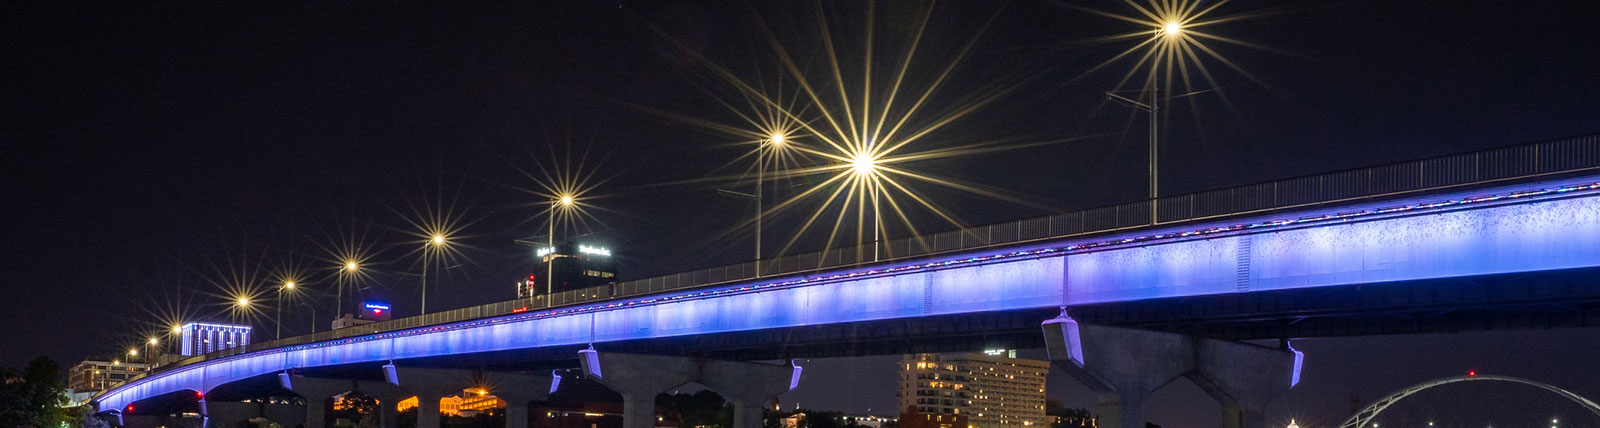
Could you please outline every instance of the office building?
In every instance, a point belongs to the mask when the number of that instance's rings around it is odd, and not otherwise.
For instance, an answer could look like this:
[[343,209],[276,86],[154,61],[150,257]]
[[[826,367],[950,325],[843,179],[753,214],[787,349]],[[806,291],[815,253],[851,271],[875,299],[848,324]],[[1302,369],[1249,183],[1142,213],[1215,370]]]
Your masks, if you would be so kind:
[[[907,356],[900,364],[900,404],[908,413],[900,415],[902,424],[912,419],[928,419],[921,415],[962,415],[971,428],[1000,428],[1047,427],[1052,419],[1045,414],[1045,381],[1050,367],[1048,362],[1015,358],[1015,350],[990,350],[983,353],[949,354],[919,354]],[[913,423],[929,422],[941,425],[945,421],[931,420]]]
[[124,362],[119,360],[85,360],[69,368],[67,388],[76,391],[98,391],[113,387],[135,376],[148,372],[151,366],[149,364]]
[[222,350],[245,346],[250,343],[252,326],[214,323],[192,322],[181,326],[181,355],[186,356],[200,355]]
[[518,282],[518,298],[526,298],[551,293],[558,293],[616,283],[616,264],[609,249],[598,246],[569,242],[562,244],[558,244],[553,251],[548,247],[538,248],[535,253],[539,261],[534,267],[532,272],[523,280]]
[[335,330],[345,328],[369,324],[391,320],[392,312],[388,303],[384,301],[374,300],[367,300],[362,302],[362,307],[359,313],[355,314],[345,314],[333,320],[330,327]]

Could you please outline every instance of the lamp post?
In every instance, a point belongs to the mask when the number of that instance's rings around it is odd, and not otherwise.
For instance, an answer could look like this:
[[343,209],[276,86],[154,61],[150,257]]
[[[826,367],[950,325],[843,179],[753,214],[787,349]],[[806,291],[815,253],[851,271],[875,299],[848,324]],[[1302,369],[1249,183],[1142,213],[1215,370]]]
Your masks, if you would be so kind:
[[275,325],[275,339],[281,339],[282,316],[282,302],[287,292],[292,292],[295,288],[297,284],[293,281],[287,281],[278,288],[278,297],[275,302],[275,313],[274,317]]
[[754,253],[756,262],[754,272],[756,278],[761,277],[762,243],[762,238],[764,206],[763,201],[764,173],[766,168],[765,153],[770,149],[780,149],[786,142],[786,136],[782,133],[774,133],[765,141],[758,143],[758,173],[755,196],[756,204],[755,233],[755,246]]
[[1159,88],[1152,84],[1148,103],[1142,102],[1119,95],[1114,92],[1106,92],[1107,98],[1124,104],[1147,113],[1149,120],[1148,141],[1148,168],[1149,180],[1148,184],[1150,204],[1150,221],[1153,225],[1157,219],[1158,175],[1158,112]]
[[309,309],[311,317],[310,318],[311,322],[310,331],[308,334],[314,334],[316,330],[315,328],[316,320],[316,308],[312,303],[308,301],[300,304],[299,306],[305,307]]
[[359,262],[347,259],[341,268],[337,277],[336,291],[336,301],[335,314],[337,319],[342,308],[342,292],[347,278],[355,273],[359,268]]
[[438,251],[446,242],[446,236],[437,233],[432,235],[425,245],[430,247],[423,250],[423,262],[421,278],[421,314],[426,314],[427,284],[427,276],[429,264],[431,264],[433,256],[433,252]]
[[[847,166],[852,174],[863,181],[862,185],[871,193],[871,204],[874,211],[873,220],[873,261],[879,261],[879,244],[878,240],[882,234],[881,223],[878,218],[877,212],[878,206],[878,182],[876,178],[878,159],[870,153],[862,152],[851,156]],[[865,210],[865,205],[860,209]],[[860,260],[859,254],[856,260]]]
[[[1158,131],[1159,88],[1153,77],[1150,81],[1149,102],[1143,102],[1120,95],[1110,91],[1106,92],[1107,98],[1124,104],[1147,113],[1149,130],[1148,131],[1148,161],[1150,213],[1150,224],[1157,224],[1158,206],[1158,144],[1159,140]],[[1180,37],[1183,30],[1182,22],[1172,21],[1164,24],[1156,30],[1156,37],[1165,39],[1168,44],[1175,38]]]
[[547,238],[548,244],[548,251],[545,255],[545,262],[547,266],[547,274],[545,278],[547,286],[545,297],[547,307],[553,306],[553,264],[556,259],[556,253],[554,241],[554,227],[558,210],[570,208],[574,201],[573,195],[563,195],[552,202],[552,206],[550,213]]

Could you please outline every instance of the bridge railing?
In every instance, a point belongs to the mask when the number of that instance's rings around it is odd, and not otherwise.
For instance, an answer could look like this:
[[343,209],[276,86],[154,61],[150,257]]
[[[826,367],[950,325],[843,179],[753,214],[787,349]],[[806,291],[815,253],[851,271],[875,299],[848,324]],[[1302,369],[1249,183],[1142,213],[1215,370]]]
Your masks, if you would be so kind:
[[[869,244],[792,255],[760,261],[760,277],[779,276],[944,253],[1046,240],[1062,239],[1135,228],[1358,201],[1600,170],[1600,135],[1591,135],[1300,177],[1095,208],[1007,222],[887,240],[875,249]],[[539,296],[486,304],[264,342],[189,358],[151,371],[156,373],[191,364],[266,349],[330,341],[339,339],[611,299],[758,279],[756,262],[746,262]],[[1151,221],[1151,204],[1156,204],[1156,221]]]

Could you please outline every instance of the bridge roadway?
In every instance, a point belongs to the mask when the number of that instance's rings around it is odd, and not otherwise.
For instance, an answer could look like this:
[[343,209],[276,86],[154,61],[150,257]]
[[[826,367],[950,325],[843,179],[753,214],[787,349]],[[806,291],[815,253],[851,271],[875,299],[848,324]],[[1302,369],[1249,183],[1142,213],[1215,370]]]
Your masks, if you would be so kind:
[[[776,357],[774,344],[763,340],[718,340],[729,337],[768,337],[782,342],[796,333],[847,325],[853,330],[879,323],[901,327],[875,332],[875,339],[904,342],[946,334],[971,339],[951,346],[969,349],[991,339],[982,330],[1019,331],[1038,338],[1039,322],[1062,307],[1093,308],[1132,303],[1232,297],[1311,290],[1334,290],[1376,284],[1413,284],[1439,291],[1484,278],[1561,273],[1574,280],[1556,300],[1598,299],[1593,273],[1600,261],[1600,176],[1588,176],[1256,217],[1159,227],[1078,239],[1044,242],[915,260],[578,305],[259,351],[165,369],[106,391],[93,400],[99,412],[128,410],[131,403],[191,391],[202,395],[230,383],[267,378],[284,371],[414,362],[447,365],[451,356],[500,355],[520,360],[560,356],[571,367],[574,351],[590,343],[602,350],[655,343],[765,350],[746,357]],[[990,319],[957,331],[942,332],[925,320],[956,324],[965,319]],[[824,346],[784,348],[782,356],[807,357]],[[913,347],[879,347],[879,353],[937,349]],[[1088,311],[1088,315],[1114,321],[1116,313]],[[834,343],[832,349],[873,345]],[[826,345],[827,337],[812,337],[816,345]],[[1041,345],[1047,339],[1035,339],[1024,344]]]

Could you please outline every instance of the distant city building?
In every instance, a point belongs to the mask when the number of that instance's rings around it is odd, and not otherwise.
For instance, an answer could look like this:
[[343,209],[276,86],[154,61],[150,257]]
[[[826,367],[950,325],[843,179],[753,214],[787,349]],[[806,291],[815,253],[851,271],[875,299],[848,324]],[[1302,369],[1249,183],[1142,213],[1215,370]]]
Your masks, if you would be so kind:
[[609,249],[598,246],[568,242],[563,244],[558,244],[553,252],[548,246],[535,249],[539,262],[525,279],[518,282],[517,297],[522,298],[587,288],[616,283],[616,264]]
[[69,368],[67,387],[72,390],[80,392],[89,391],[100,391],[118,385],[135,376],[150,371],[150,364],[123,362],[119,360],[106,361],[102,360],[85,360]]
[[250,343],[252,327],[247,325],[192,322],[181,326],[181,355],[186,356],[200,355],[222,350],[245,346]]
[[369,324],[375,323],[376,321],[366,319],[357,317],[356,314],[349,314],[347,313],[333,320],[330,325],[330,329],[336,330],[346,328]]
[[862,415],[846,414],[842,416],[843,422],[847,425],[854,425],[864,427],[881,428],[886,424],[893,426],[897,420],[896,418],[871,415]]
[[1045,414],[1045,382],[1050,366],[1048,362],[1015,358],[1014,350],[990,350],[983,353],[949,354],[919,354],[907,356],[901,363],[899,396],[901,405],[908,412],[901,415],[902,428],[910,419],[921,419],[917,423],[948,423],[937,418],[930,420],[922,415],[959,415],[965,417],[970,428],[1000,428],[1047,427],[1053,419]]
[[[461,410],[462,398],[458,396],[447,396],[441,398],[439,408],[441,413],[448,416],[462,416]],[[419,402],[418,397],[414,396],[397,402],[397,410],[403,412],[418,407]]]
[[366,300],[361,303],[361,308],[357,314],[346,313],[334,319],[330,324],[330,328],[335,330],[386,321],[392,319],[392,312],[388,303],[380,300]]
[[967,415],[961,414],[938,414],[922,412],[915,406],[908,406],[899,418],[898,428],[965,428],[971,426]]

